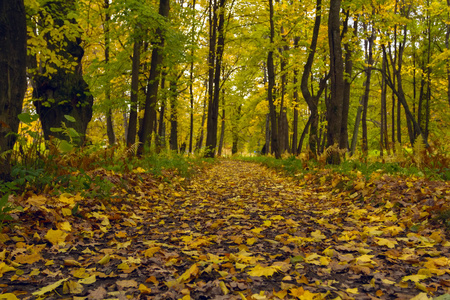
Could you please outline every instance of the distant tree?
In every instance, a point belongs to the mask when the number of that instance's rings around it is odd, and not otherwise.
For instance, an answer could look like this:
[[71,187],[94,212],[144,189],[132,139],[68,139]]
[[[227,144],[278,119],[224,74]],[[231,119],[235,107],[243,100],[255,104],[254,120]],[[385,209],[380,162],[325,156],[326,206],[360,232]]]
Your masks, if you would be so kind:
[[26,26],[26,16],[23,0],[0,0],[0,180],[9,180],[11,167],[10,162],[10,155],[7,151],[13,149],[15,143],[19,125],[19,120],[17,116],[21,113],[23,100],[26,89],[26,37],[27,33]]

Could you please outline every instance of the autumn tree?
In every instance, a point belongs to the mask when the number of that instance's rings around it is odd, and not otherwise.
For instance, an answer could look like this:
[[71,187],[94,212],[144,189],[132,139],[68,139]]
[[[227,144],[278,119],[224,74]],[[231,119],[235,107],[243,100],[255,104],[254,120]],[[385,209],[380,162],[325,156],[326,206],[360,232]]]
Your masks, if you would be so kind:
[[[37,67],[33,72],[33,92],[34,104],[41,121],[45,139],[49,139],[51,135],[63,140],[69,140],[74,143],[80,145],[84,144],[87,127],[92,117],[93,98],[89,91],[89,87],[83,78],[82,63],[84,51],[81,45],[81,32],[77,22],[73,17],[76,13],[75,0],[67,1],[44,2],[34,19],[37,23],[36,40],[40,40],[45,44],[47,49],[40,54],[37,63]],[[34,48],[33,54],[39,53],[42,49]]]
[[8,152],[13,149],[15,143],[19,125],[18,115],[22,112],[22,104],[26,87],[26,17],[24,4],[23,0],[0,0],[0,101],[0,180],[9,180],[11,167],[10,162],[11,154]]
[[[344,111],[344,67],[340,31],[340,12],[341,2],[340,0],[330,1],[330,6],[328,24],[328,28],[330,55],[330,66],[331,94],[329,99],[327,102],[327,147],[333,147],[337,146],[342,149],[345,146],[339,143],[344,139],[341,137],[342,131],[342,126]],[[340,161],[339,152],[332,150],[329,158],[329,162],[337,165]]]

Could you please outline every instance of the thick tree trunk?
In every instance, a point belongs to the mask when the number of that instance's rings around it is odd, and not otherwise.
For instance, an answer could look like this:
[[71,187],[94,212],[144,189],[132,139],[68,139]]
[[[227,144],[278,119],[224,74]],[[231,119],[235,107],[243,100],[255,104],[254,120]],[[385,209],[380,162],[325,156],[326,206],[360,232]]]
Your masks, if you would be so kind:
[[10,160],[11,155],[3,153],[13,149],[16,138],[15,134],[18,132],[19,120],[17,116],[21,113],[23,100],[26,89],[26,58],[27,54],[26,43],[27,30],[26,29],[26,16],[23,0],[0,0],[0,181],[10,180],[10,173],[11,169]]
[[[151,67],[148,81],[144,115],[141,128],[139,130],[139,137],[138,156],[142,155],[144,150],[144,145],[150,146],[151,142],[151,136],[155,128],[154,126],[156,122],[156,108],[159,83],[159,75],[161,71],[162,55],[165,39],[162,26],[161,26],[156,29],[157,42],[154,45],[151,60]],[[170,4],[170,0],[160,0],[159,13],[160,17],[166,18],[169,16]]]
[[[82,59],[84,54],[84,50],[81,46],[81,35],[74,39],[70,39],[66,37],[62,39],[55,39],[46,34],[45,38],[49,49],[56,52],[70,63],[75,64],[75,68],[71,69],[51,63],[51,67],[56,71],[51,74],[45,74],[46,69],[41,73],[34,76],[33,102],[39,115],[44,135],[44,138],[48,140],[51,136],[64,140],[71,140],[72,143],[80,145],[84,144],[87,127],[92,117],[93,96],[90,94],[88,86],[83,78],[82,69]],[[63,19],[75,9],[74,1],[66,1],[64,2],[50,2],[44,5],[46,10],[53,17],[53,27],[63,27],[65,22],[76,22],[73,20]],[[52,131],[51,128],[60,128],[64,122],[67,128],[72,128],[79,134],[79,138],[69,137],[65,131]],[[67,120],[66,115],[75,119],[75,123]]]
[[[330,100],[326,102],[327,106],[327,121],[328,125],[327,130],[327,147],[339,146],[341,138],[342,119],[344,112],[344,67],[341,44],[340,29],[340,16],[339,16],[341,1],[339,0],[330,1],[330,7],[328,25],[328,29],[330,53],[330,66],[331,88]],[[335,150],[331,150],[328,159],[328,163],[335,164],[340,164],[340,157],[339,152]]]

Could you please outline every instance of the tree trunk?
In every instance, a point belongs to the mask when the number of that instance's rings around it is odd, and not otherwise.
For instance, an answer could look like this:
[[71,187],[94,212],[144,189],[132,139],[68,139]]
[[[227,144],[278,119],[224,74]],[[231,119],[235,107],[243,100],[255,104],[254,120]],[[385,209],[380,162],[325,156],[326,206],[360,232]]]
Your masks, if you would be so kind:
[[[298,86],[298,69],[299,68],[295,67],[293,73],[294,78],[293,79],[293,84],[294,88],[293,95],[293,131],[292,140],[291,151],[293,155],[297,155],[299,154],[297,145],[298,135],[298,107],[299,103]],[[300,38],[295,36],[294,41],[294,48],[298,50],[298,43]]]
[[362,126],[362,139],[363,141],[362,146],[362,150],[365,155],[368,155],[368,143],[367,120],[367,115],[369,96],[370,92],[372,68],[374,63],[373,56],[373,48],[374,38],[375,32],[372,26],[372,31],[371,36],[367,38],[368,46],[367,62],[366,73],[366,77],[364,93],[363,100]]
[[135,144],[136,140],[137,126],[137,117],[138,103],[139,81],[140,52],[141,41],[136,37],[134,42],[133,49],[132,65],[131,84],[130,107],[129,119],[128,124],[126,138],[126,142],[128,148]]
[[[383,148],[385,148],[389,155],[390,149],[388,139],[387,113],[387,100],[386,102],[387,94],[387,88],[385,76],[382,76],[381,81],[381,119],[380,142],[380,155],[383,156]],[[382,61],[382,73],[383,75],[386,71],[386,59],[387,59],[383,54]]]
[[[162,25],[156,29],[157,42],[155,42],[151,59],[151,67],[148,81],[144,115],[141,127],[139,131],[139,138],[138,155],[142,155],[144,150],[144,145],[150,146],[151,142],[151,136],[154,130],[154,126],[156,122],[156,108],[159,83],[159,75],[161,71],[162,55],[165,40]],[[159,15],[164,18],[167,19],[169,15],[170,5],[170,0],[160,0]]]
[[[49,35],[44,36],[47,42],[48,49],[55,52],[71,63],[76,66],[71,70],[64,65],[60,66],[53,63],[48,64],[56,71],[46,75],[45,70],[41,73],[34,76],[33,103],[40,118],[45,139],[48,140],[52,136],[62,140],[66,140],[70,141],[74,144],[80,145],[84,144],[87,127],[92,117],[93,96],[90,94],[88,86],[83,78],[82,69],[82,59],[84,55],[84,51],[81,45],[81,34],[74,39],[66,37],[59,39],[55,39]],[[53,18],[53,27],[58,28],[64,26],[64,22],[71,22],[76,25],[75,20],[63,19],[75,9],[75,5],[74,1],[66,1],[64,2],[49,2],[43,6]],[[79,135],[79,137],[68,136],[66,131],[52,131],[52,128],[61,128],[63,122],[67,128],[73,128]],[[69,116],[75,119],[75,122],[71,122],[64,116]]]
[[[351,39],[347,39],[347,41],[344,45],[345,53],[345,71],[346,77],[344,83],[344,90],[343,103],[342,118],[340,138],[339,144],[341,149],[349,149],[348,134],[348,115],[350,103],[351,81],[353,66],[353,60],[352,55],[353,51],[351,49],[352,43]],[[346,13],[346,17],[343,30],[344,34],[348,34],[349,9]],[[357,17],[353,17],[354,33],[355,34],[357,33],[358,23]]]
[[[105,14],[104,30],[105,38],[105,49],[104,53],[105,57],[105,65],[108,66],[109,62],[110,40],[110,29],[109,25],[110,20],[109,7],[109,0],[105,0],[104,4]],[[106,115],[107,127],[107,132],[108,140],[110,147],[116,143],[116,139],[114,131],[113,121],[112,114],[112,109],[108,107]],[[106,84],[105,91],[105,99],[108,106],[112,106],[111,99],[111,92],[109,79]]]
[[315,96],[308,88],[308,82],[314,60],[314,56],[316,51],[321,19],[321,9],[322,7],[321,0],[317,0],[316,5],[316,14],[310,48],[306,64],[305,64],[301,80],[301,91],[310,111],[309,126],[309,150],[315,159],[317,156],[319,142],[318,133],[318,126],[319,122],[318,107],[319,98],[323,92],[326,85],[326,79],[321,80],[319,90]]
[[[160,153],[165,147],[165,124],[164,120],[166,107],[166,99],[164,98],[162,99],[161,100],[161,104],[159,117],[158,124],[158,129],[156,139],[156,146],[157,153]],[[161,84],[161,89],[165,89],[165,82],[166,74],[164,73],[162,77]]]
[[[447,72],[447,100],[450,107],[450,58],[447,58],[447,64],[446,62]],[[447,51],[450,51],[450,41],[449,43],[450,37],[450,23],[446,23],[446,29],[445,44]],[[447,0],[447,5],[450,9],[450,0]],[[448,16],[447,19],[450,19],[450,13],[447,13]]]
[[190,71],[189,75],[190,79],[189,84],[190,111],[190,119],[189,140],[189,153],[192,153],[193,149],[193,144],[194,122],[194,101],[193,82],[194,60],[194,55],[195,49],[194,45],[195,27],[195,12],[196,0],[193,0],[192,7],[193,14],[192,18],[191,33],[191,44],[192,42],[191,51]]
[[205,153],[205,157],[214,157],[217,145],[218,112],[219,110],[220,88],[220,84],[222,61],[223,54],[224,50],[225,40],[225,35],[224,31],[225,23],[225,6],[226,0],[219,0],[219,19],[217,31],[218,35],[215,59],[214,82],[214,87],[212,101],[209,102],[208,111],[207,128],[206,149]]
[[171,80],[170,83],[170,113],[171,111],[170,118],[171,127],[170,136],[170,149],[173,151],[178,151],[178,115],[177,108],[178,110],[177,99],[177,84],[176,80]]
[[[341,44],[340,29],[340,16],[339,16],[341,1],[339,0],[330,1],[330,7],[328,25],[328,29],[330,53],[330,62],[331,92],[329,100],[326,102],[327,106],[327,121],[328,125],[327,130],[327,147],[339,146],[341,137],[342,120],[344,112],[344,68]],[[340,157],[339,152],[335,150],[331,150],[327,162],[333,164],[340,164]]]
[[274,40],[274,13],[273,0],[269,0],[270,28],[270,42],[268,56],[267,60],[268,76],[268,92],[269,112],[271,123],[271,137],[272,151],[277,159],[282,157],[279,150],[278,139],[278,135],[277,120],[276,111],[274,103],[275,98],[273,91],[275,84],[275,74],[273,54],[274,54],[273,48]]
[[218,156],[221,156],[222,154],[222,150],[224,142],[225,128],[225,113],[226,115],[225,106],[225,89],[223,89],[222,92],[222,113],[221,130],[219,142],[218,152]]
[[13,149],[16,139],[16,135],[20,123],[18,117],[22,110],[22,105],[27,84],[26,81],[26,60],[27,54],[26,41],[27,35],[25,10],[23,1],[0,0],[0,105],[0,181],[6,181],[11,179],[10,175],[11,167],[10,160],[11,154],[5,152]]

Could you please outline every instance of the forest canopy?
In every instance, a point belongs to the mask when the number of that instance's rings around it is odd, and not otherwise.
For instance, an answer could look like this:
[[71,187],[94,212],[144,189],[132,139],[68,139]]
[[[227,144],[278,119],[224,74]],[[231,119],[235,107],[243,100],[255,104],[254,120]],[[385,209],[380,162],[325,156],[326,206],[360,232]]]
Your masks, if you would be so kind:
[[193,0],[189,1],[85,0],[57,1],[25,0],[27,32],[27,74],[29,85],[23,106],[21,134],[35,141],[37,137],[52,140],[60,151],[68,151],[81,145],[125,145],[139,155],[167,150],[191,153],[198,152],[207,157],[235,154],[273,154],[276,158],[285,153],[297,155],[303,152],[311,159],[326,153],[329,163],[338,163],[345,153],[378,156],[388,155],[416,147],[448,152],[447,145],[440,142],[448,139],[450,103],[449,18],[450,9],[446,1],[354,1]]

